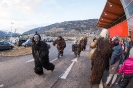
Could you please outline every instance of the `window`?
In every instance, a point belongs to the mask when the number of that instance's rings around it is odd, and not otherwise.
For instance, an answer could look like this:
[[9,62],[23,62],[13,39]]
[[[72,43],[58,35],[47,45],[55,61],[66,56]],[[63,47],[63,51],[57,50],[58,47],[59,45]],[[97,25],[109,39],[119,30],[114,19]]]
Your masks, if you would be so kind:
[[123,1],[126,7],[132,0],[123,0]]
[[9,44],[5,41],[2,43],[5,45]]
[[133,14],[133,3],[132,1],[129,5],[128,7],[127,5],[127,8],[130,18]]
[[132,29],[133,32],[133,23],[132,25],[133,21],[133,17],[128,20],[129,29]]
[[127,19],[131,17],[130,16],[127,8],[126,7],[125,12]]
[[3,42],[0,42],[0,45],[3,45]]

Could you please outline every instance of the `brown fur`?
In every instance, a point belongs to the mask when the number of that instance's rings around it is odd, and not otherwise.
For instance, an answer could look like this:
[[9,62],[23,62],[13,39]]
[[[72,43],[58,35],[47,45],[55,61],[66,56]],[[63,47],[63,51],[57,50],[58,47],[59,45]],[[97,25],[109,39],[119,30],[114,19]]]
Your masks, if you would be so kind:
[[86,46],[88,41],[87,37],[84,38],[85,46]]
[[109,58],[111,57],[112,51],[111,45],[108,40],[103,38],[104,37],[100,37],[97,42],[96,47],[96,49],[93,55],[92,60],[92,72],[90,78],[90,82],[92,85],[96,84],[100,84],[100,81],[102,78],[104,70],[107,69],[108,71],[109,67]]
[[81,49],[81,45],[79,44],[73,44],[72,47],[72,51],[73,51],[75,55],[80,55]]
[[63,53],[64,48],[66,47],[66,43],[64,39],[62,37],[60,40],[56,39],[53,43],[54,47],[57,43],[57,48],[59,53]]
[[82,51],[86,49],[86,47],[84,39],[81,39],[80,41],[81,49]]
[[[38,41],[40,42],[37,44],[35,43],[34,38],[33,36],[32,43],[32,53],[34,60],[35,65],[34,70],[35,73],[40,75],[43,74],[43,68],[45,68],[45,69],[53,71],[55,66],[55,65],[49,62],[49,49],[48,51],[49,48],[46,42],[42,41]],[[38,40],[41,40],[41,38],[39,34],[34,34],[37,35],[38,35],[40,39]]]

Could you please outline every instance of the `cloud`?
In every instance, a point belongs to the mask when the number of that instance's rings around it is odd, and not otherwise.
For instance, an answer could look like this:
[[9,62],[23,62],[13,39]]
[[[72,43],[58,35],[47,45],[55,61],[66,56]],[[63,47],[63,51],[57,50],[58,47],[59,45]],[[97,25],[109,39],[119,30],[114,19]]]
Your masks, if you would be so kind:
[[[63,0],[65,1],[59,0],[0,0],[0,25],[1,23],[0,29],[9,30],[11,30],[11,22],[13,22],[13,29],[18,29],[19,32],[22,33],[22,30],[24,32],[39,26],[44,26],[52,24],[58,22],[74,20],[80,20],[89,19],[91,16],[92,18],[100,13],[98,13],[97,9],[100,9],[96,7],[98,5],[92,5],[88,2],[94,2],[89,0],[84,0],[84,2],[79,0],[80,1],[74,0]],[[102,4],[97,3],[100,5]],[[95,0],[93,1],[97,2]],[[96,9],[93,9],[94,8]]]

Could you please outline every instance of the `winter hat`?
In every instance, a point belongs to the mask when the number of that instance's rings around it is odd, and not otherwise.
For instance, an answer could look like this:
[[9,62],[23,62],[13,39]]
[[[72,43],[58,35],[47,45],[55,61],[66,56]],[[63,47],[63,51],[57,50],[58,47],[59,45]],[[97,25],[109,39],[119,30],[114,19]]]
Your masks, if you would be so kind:
[[118,36],[114,36],[112,39],[112,41],[114,41],[118,40]]
[[133,59],[133,46],[130,50],[129,54],[131,58],[132,57]]
[[101,33],[100,34],[101,37],[107,38],[109,34],[108,30],[106,29],[102,29]]

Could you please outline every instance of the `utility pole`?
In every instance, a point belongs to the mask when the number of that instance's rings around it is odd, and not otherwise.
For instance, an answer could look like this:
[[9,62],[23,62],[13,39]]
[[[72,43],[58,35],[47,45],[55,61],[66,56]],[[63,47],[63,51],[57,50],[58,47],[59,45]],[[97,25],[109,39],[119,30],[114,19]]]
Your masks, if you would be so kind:
[[14,23],[12,21],[11,23],[11,38],[12,36],[12,27]]

